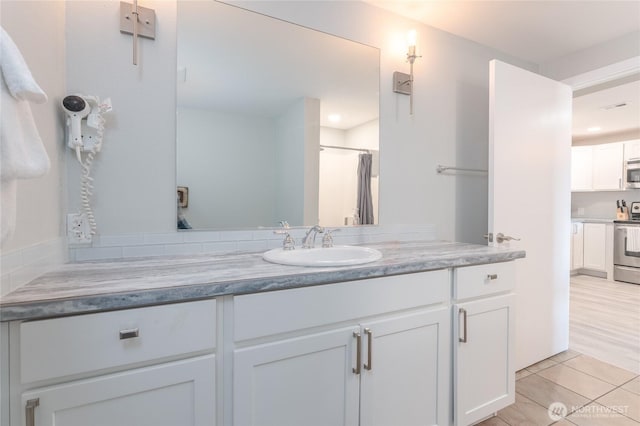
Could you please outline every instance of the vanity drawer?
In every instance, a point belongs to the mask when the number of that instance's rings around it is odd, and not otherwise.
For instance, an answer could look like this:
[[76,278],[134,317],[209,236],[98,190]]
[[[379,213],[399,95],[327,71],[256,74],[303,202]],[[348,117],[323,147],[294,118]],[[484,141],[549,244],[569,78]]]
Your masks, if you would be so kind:
[[484,296],[512,290],[515,288],[515,266],[514,262],[497,263],[457,268],[454,269],[454,291],[453,295],[454,299],[459,300],[475,297]]
[[149,361],[189,353],[214,350],[216,343],[216,301],[212,299],[201,301],[165,305],[28,322],[20,323],[20,362],[21,382],[26,383]]
[[234,340],[239,341],[355,320],[366,317],[447,302],[450,294],[450,270],[434,271],[375,278],[331,284],[238,296],[234,297]]

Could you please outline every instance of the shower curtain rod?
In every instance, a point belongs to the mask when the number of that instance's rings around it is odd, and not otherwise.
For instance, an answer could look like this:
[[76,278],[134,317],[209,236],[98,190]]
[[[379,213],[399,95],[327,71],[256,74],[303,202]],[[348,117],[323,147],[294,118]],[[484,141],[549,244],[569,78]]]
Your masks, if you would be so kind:
[[358,151],[363,152],[370,153],[370,150],[364,149],[355,148],[338,146],[326,145],[322,145],[321,143],[320,148],[329,148],[347,150]]

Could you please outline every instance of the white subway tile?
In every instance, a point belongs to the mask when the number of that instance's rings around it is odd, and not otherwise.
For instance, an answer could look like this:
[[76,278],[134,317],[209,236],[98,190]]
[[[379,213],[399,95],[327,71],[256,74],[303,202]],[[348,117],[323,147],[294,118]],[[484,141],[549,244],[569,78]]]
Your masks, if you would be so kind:
[[220,231],[191,231],[187,230],[185,231],[180,231],[181,234],[183,234],[184,241],[185,243],[200,242],[211,242],[220,241]]
[[150,245],[132,246],[122,247],[122,257],[126,258],[139,257],[147,257],[160,256],[165,254],[165,245],[155,244],[154,245]]
[[204,253],[223,253],[237,251],[238,242],[233,241],[222,241],[224,242],[204,243],[203,248]]
[[258,240],[254,241],[239,241],[237,247],[239,251],[255,252],[266,251],[268,248],[268,240]]
[[220,231],[220,241],[245,241],[253,239],[253,231],[247,230],[249,231]]
[[165,254],[168,255],[196,254],[203,253],[203,244],[195,243],[184,243],[182,244],[170,244],[165,246]]
[[173,244],[182,243],[184,240],[184,234],[176,232],[171,233],[147,234],[144,235],[144,245],[157,244]]
[[94,237],[93,242],[93,247],[116,247],[138,245],[144,243],[144,234],[124,234],[122,235],[112,235],[98,236]]
[[81,261],[94,260],[113,259],[122,258],[123,248],[119,247],[107,247],[103,248],[75,248],[75,261],[79,262]]

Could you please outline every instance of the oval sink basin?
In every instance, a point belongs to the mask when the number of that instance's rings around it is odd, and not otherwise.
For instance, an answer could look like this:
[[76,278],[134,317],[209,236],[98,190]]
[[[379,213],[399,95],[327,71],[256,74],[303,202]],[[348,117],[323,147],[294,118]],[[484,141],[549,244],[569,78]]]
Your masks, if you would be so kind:
[[269,262],[285,265],[296,266],[344,266],[364,264],[378,260],[382,257],[382,253],[378,250],[365,247],[353,246],[336,246],[329,248],[321,248],[285,250],[279,248],[268,251],[263,254],[263,259]]

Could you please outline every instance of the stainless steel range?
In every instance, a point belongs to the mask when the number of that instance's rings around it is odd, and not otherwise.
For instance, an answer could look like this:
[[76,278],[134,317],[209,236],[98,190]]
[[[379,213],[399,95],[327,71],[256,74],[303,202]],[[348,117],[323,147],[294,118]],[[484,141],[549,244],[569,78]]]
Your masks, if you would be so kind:
[[632,283],[636,284],[640,284],[640,202],[632,202],[629,220],[619,221],[614,221],[614,280]]

